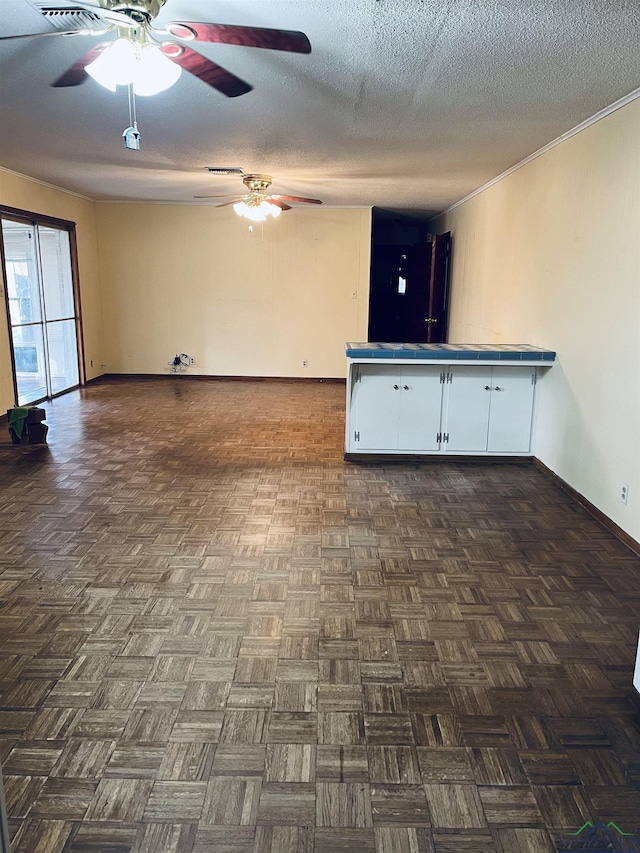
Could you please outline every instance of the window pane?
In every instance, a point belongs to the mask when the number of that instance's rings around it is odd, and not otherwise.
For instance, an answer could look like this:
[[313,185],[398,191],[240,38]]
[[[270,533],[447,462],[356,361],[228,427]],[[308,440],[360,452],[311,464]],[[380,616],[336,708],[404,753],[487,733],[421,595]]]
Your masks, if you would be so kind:
[[26,405],[47,396],[45,376],[45,365],[42,326],[34,326],[13,327],[13,340],[16,377],[18,389],[18,405]]
[[78,363],[76,343],[76,327],[75,320],[46,323],[49,358],[51,389],[51,394],[57,394],[69,388],[79,384]]
[[2,220],[2,227],[5,252],[7,283],[7,292],[12,325],[41,321],[41,316],[37,269],[35,257],[35,229],[31,226],[6,220]]
[[45,315],[47,320],[56,320],[75,316],[70,256],[70,243],[68,231],[43,226],[39,226],[39,235],[42,273],[45,307]]

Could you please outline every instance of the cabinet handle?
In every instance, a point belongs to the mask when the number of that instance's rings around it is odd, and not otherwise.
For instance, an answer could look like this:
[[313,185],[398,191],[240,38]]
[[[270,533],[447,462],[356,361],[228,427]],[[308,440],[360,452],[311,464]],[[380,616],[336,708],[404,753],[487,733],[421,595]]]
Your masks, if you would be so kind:
[[429,323],[436,323],[438,322],[437,318],[425,318],[424,322]]
[[484,390],[491,390],[491,387],[487,385],[485,385],[484,388]]
[[409,386],[408,385],[404,385],[403,388],[405,390],[409,390]]
[[400,387],[396,384],[392,387],[396,390],[400,389],[398,388]]
[[496,391],[500,391],[504,390],[504,389],[498,386],[495,386],[494,390]]

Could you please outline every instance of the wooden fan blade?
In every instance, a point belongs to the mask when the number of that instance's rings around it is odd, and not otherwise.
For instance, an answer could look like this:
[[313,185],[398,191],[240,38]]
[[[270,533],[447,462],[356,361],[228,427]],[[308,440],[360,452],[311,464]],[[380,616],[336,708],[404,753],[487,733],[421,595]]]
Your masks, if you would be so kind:
[[[253,87],[230,72],[183,44],[171,43],[165,43],[161,49],[171,60],[190,73],[228,97],[238,97],[251,91]],[[180,48],[180,53],[176,55],[175,51],[176,47]]]
[[52,87],[68,87],[77,86],[85,82],[89,76],[85,70],[86,66],[95,60],[105,48],[111,44],[111,42],[105,42],[94,47],[82,57],[78,60],[54,82],[52,83]]
[[270,198],[301,203],[322,204],[322,201],[318,199],[299,197],[284,195],[274,195]]
[[[199,199],[205,199],[230,198],[229,194],[225,195],[198,195],[194,196],[194,198]],[[235,202],[238,199],[234,199]]]
[[278,207],[283,210],[288,210],[292,209],[291,206],[280,200],[272,196],[268,198],[267,197],[266,202]]
[[[231,200],[232,201],[223,202],[225,203],[215,205],[216,208],[218,208],[235,204],[244,200],[244,199],[245,198],[241,197],[240,198],[236,198]],[[205,197],[195,197],[198,198],[207,198]]]
[[300,53],[307,54],[311,52],[311,46],[306,35],[302,32],[244,26],[191,22],[171,22],[166,25],[166,29],[175,37],[189,39],[193,38],[197,41],[213,43],[219,43]]

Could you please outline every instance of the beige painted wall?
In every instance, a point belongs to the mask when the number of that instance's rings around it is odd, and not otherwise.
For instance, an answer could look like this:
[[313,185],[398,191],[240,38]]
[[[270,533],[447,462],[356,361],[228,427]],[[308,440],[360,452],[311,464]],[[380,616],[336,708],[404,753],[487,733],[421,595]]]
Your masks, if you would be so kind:
[[347,373],[344,346],[346,340],[366,339],[367,328],[371,210],[367,209],[294,209],[248,232],[248,222],[238,217],[231,208],[217,209],[211,206],[151,205],[103,203],[96,205],[105,326],[106,370],[111,373],[168,373],[167,362],[177,353],[186,353],[197,360],[188,373],[214,375],[342,377]]
[[[640,100],[635,100],[544,154],[437,220],[438,230],[451,230],[453,244],[450,333],[451,342],[527,342],[557,351],[557,361],[541,383],[536,456],[639,542],[640,538]],[[619,500],[620,484],[629,484],[629,501],[625,507]]]
[[[88,379],[105,372],[100,367],[102,360],[102,313],[98,273],[97,240],[94,203],[81,197],[15,174],[0,168],[0,204],[37,214],[46,215],[76,222],[76,230],[86,366]],[[0,414],[15,404],[11,368],[9,340],[5,309],[0,311]]]

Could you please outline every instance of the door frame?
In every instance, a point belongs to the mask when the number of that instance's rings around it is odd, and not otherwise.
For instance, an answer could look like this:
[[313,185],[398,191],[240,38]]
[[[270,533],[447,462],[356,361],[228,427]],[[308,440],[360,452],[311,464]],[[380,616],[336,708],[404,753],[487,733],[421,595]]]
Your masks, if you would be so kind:
[[[372,238],[367,341],[437,343],[446,342],[448,338],[451,238],[451,231],[440,234],[428,234],[426,239],[418,242],[376,243]],[[393,276],[398,277],[400,270],[399,263],[405,263],[409,271],[410,282],[406,296],[399,297],[405,303],[401,310]],[[391,313],[398,314],[399,322],[392,324],[388,319]]]
[[[36,213],[0,204],[0,219],[8,219],[32,226],[41,225],[67,231],[69,238],[70,262],[76,326],[76,345],[78,361],[79,387],[86,385],[86,373],[79,270],[77,247],[76,222],[70,221],[44,214]],[[8,290],[6,271],[6,258],[2,231],[0,227],[0,264],[9,342],[15,405],[18,405],[18,391],[11,319],[9,307]],[[43,399],[52,399],[65,393],[71,389],[66,389]],[[43,327],[47,321],[43,316]]]

